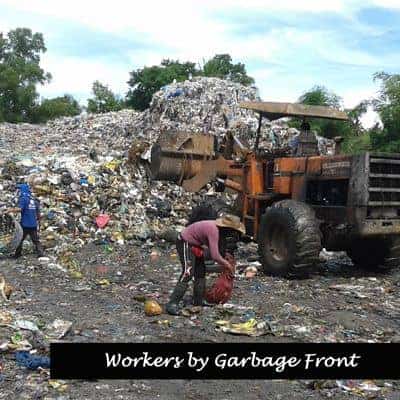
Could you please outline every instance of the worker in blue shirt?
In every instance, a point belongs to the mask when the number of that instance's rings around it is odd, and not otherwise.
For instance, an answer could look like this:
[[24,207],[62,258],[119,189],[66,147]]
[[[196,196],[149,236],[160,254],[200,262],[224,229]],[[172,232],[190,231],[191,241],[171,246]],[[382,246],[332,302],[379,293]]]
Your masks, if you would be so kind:
[[19,195],[18,208],[9,209],[10,212],[14,212],[21,211],[21,220],[20,222],[23,229],[23,236],[21,241],[16,250],[14,257],[17,258],[22,255],[22,248],[25,238],[29,235],[32,241],[35,246],[38,257],[42,257],[44,254],[42,245],[40,244],[38,232],[40,213],[40,205],[38,200],[33,197],[29,185],[25,183],[18,185]]

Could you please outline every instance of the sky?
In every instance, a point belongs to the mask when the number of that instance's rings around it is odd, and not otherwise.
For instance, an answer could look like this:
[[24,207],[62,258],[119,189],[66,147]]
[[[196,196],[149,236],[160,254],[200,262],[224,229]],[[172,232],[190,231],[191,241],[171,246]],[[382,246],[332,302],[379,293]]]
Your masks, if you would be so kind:
[[[315,85],[323,85],[341,97],[345,107],[352,107],[376,94],[379,85],[372,80],[374,72],[400,73],[400,0],[211,0],[127,1],[117,0],[109,1],[0,0],[0,32],[6,32],[17,27],[27,27],[44,35],[47,51],[42,57],[42,67],[53,75],[52,82],[38,89],[42,97],[54,97],[68,93],[79,99],[83,105],[89,97],[93,81],[98,80],[107,85],[116,93],[124,95],[128,88],[129,72],[135,69],[158,64],[165,58],[202,63],[216,54],[229,53],[235,62],[245,63],[249,76],[254,77],[262,99],[266,101],[296,101],[301,94]],[[364,118],[364,126],[370,126],[377,116],[370,111]]]

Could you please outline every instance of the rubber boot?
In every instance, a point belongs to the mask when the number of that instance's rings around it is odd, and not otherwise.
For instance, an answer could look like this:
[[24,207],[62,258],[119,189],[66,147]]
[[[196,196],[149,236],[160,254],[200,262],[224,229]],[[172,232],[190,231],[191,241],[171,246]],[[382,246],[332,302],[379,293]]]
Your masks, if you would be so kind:
[[174,315],[179,315],[180,312],[179,303],[183,298],[188,287],[188,282],[178,282],[171,295],[169,301],[166,305],[166,310],[169,314]]
[[16,249],[14,255],[13,254],[12,258],[16,259],[22,256],[22,240],[21,242]]
[[194,280],[193,291],[193,302],[194,306],[202,306],[205,292],[206,281],[205,278],[198,278]]
[[39,258],[44,256],[44,252],[43,247],[40,243],[37,243],[36,246],[37,257]]

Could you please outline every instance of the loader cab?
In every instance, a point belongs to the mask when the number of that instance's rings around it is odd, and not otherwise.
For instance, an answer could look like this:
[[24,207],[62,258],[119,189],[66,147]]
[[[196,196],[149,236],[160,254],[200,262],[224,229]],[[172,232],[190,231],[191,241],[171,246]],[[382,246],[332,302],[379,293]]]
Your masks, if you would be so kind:
[[[306,201],[308,182],[308,159],[320,159],[317,138],[310,128],[310,119],[315,118],[321,118],[341,120],[347,120],[348,116],[344,112],[326,107],[318,106],[309,106],[300,104],[269,102],[246,102],[240,104],[241,107],[259,113],[258,126],[254,143],[253,152],[249,153],[244,164],[242,185],[243,191],[239,195],[242,208],[242,218],[248,234],[256,240],[259,230],[260,218],[267,208],[277,201],[285,199],[295,199],[301,201]],[[288,145],[275,147],[266,151],[260,148],[261,135],[263,118],[273,121],[279,119],[289,117],[301,118],[302,122],[299,133],[289,141]]]

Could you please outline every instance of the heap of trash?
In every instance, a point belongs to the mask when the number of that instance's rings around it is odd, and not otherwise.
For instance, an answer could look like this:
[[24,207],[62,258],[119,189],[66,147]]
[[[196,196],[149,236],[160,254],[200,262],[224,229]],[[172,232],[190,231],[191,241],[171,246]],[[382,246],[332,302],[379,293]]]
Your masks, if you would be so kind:
[[164,87],[159,91],[155,93],[149,108],[143,112],[136,127],[139,132],[143,131],[150,137],[177,131],[196,133],[210,133],[218,137],[222,137],[230,126],[235,125],[235,131],[248,136],[257,128],[257,117],[253,112],[239,107],[241,101],[260,101],[256,88],[244,86],[237,83],[216,78],[207,78],[203,77],[171,84]]
[[[142,159],[148,157],[150,147],[160,136],[179,131],[198,133],[213,133],[220,141],[229,129],[245,141],[250,141],[257,128],[257,114],[239,107],[240,102],[260,100],[256,88],[214,78],[198,78],[165,86],[154,95],[149,109],[141,113],[133,110],[126,110],[101,114],[85,114],[53,120],[44,125],[0,123],[0,207],[6,208],[16,204],[16,183],[27,181],[42,204],[41,237],[45,246],[61,251],[72,244],[76,248],[88,242],[124,244],[128,240],[146,240],[151,238],[169,236],[165,232],[166,227],[177,232],[185,225],[188,212],[193,204],[210,197],[217,198],[211,185],[199,194],[185,193],[182,188],[170,183],[150,182],[141,163]],[[268,146],[282,145],[298,132],[284,121],[266,121],[263,126],[261,144]]]
[[[253,144],[258,125],[258,115],[254,112],[240,107],[240,102],[251,101],[261,101],[256,86],[248,87],[232,81],[213,78],[198,77],[191,80],[187,80],[183,82],[175,82],[164,87],[154,94],[149,108],[140,115],[134,128],[136,135],[144,135],[149,142],[153,142],[160,134],[165,135],[171,132],[208,133],[215,135],[218,139],[222,139],[229,130],[244,143]],[[265,117],[262,122],[260,148],[270,149],[280,147],[286,147],[292,138],[299,133],[298,129],[289,126],[287,118],[269,122]],[[334,142],[318,136],[319,151],[323,154],[332,153]]]

